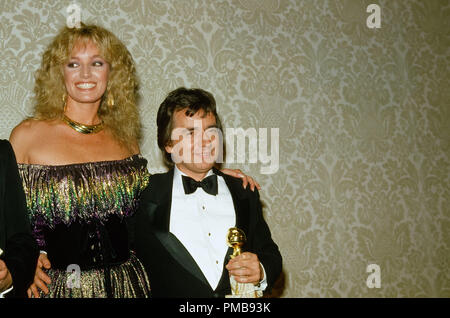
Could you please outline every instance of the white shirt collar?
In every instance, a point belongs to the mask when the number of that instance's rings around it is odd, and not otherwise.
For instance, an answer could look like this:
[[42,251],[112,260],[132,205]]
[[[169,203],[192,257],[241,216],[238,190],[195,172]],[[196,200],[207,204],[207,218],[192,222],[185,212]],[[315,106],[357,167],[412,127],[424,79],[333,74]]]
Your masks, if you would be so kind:
[[[187,176],[189,177],[186,173],[182,172],[175,164],[174,169],[174,179],[180,179],[181,181],[181,176]],[[204,178],[205,178],[209,176],[214,174],[212,167],[207,173]]]

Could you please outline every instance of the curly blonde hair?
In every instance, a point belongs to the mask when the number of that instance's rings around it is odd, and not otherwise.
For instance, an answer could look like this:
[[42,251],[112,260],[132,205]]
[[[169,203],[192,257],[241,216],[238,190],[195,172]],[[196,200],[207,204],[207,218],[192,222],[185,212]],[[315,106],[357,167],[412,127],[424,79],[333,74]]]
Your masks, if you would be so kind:
[[[46,120],[62,118],[64,109],[64,98],[66,91],[64,81],[63,66],[68,60],[75,45],[91,42],[95,44],[103,57],[110,65],[107,88],[102,98],[98,112],[105,125],[119,142],[128,148],[133,144],[138,143],[141,137],[141,124],[137,107],[138,93],[138,81],[133,58],[123,43],[111,32],[97,25],[86,25],[82,23],[80,28],[63,28],[56,36],[43,55],[41,66],[37,71],[34,91],[36,98],[34,113],[34,119],[41,120]],[[108,95],[112,95],[114,102],[114,106],[107,106]]]

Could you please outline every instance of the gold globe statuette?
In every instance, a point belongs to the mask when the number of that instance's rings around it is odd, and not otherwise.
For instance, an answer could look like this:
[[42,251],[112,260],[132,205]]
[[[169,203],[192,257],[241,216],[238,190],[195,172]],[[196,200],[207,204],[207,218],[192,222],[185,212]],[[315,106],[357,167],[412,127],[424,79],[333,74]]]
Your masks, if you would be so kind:
[[[255,286],[251,283],[240,283],[235,280],[233,276],[230,276],[230,283],[232,295],[226,295],[226,298],[257,298],[262,296],[262,292],[255,290]],[[229,257],[233,259],[238,256],[242,253],[242,248],[246,241],[246,236],[243,230],[233,227],[228,230],[227,237],[227,245],[233,248],[233,254]]]
[[244,232],[240,229],[235,227],[228,229],[227,240],[227,245],[233,248],[233,254],[229,256],[232,258],[232,259],[240,255],[242,251],[241,247],[245,244],[246,240],[246,236]]

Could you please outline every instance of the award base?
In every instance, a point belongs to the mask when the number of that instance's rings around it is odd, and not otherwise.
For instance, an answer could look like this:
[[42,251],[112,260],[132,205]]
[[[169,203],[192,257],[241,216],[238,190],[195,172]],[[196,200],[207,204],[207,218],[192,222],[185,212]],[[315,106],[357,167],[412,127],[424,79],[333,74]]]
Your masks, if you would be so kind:
[[236,281],[232,275],[230,278],[230,283],[232,294],[230,295],[226,295],[225,298],[259,298],[263,295],[262,291],[258,290],[256,290],[254,285],[250,283],[240,283],[236,282]]

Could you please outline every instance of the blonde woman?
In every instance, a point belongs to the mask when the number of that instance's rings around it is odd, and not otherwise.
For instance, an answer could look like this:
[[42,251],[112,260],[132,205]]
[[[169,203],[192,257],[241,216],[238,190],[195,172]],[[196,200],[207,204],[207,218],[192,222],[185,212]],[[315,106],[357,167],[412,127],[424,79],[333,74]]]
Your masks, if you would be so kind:
[[[81,28],[63,28],[44,53],[41,68],[37,71],[35,89],[36,101],[33,118],[24,121],[11,132],[10,140],[15,152],[26,196],[28,212],[31,222],[34,236],[42,251],[37,264],[34,282],[28,291],[28,297],[147,297],[151,294],[149,280],[140,262],[130,249],[127,219],[136,211],[141,193],[148,183],[147,160],[140,155],[139,144],[141,127],[136,102],[138,86],[133,58],[124,45],[110,32],[99,26],[82,24]],[[241,173],[237,170],[227,172],[235,176]],[[242,176],[246,185],[248,177]],[[248,178],[253,189],[253,180]]]

